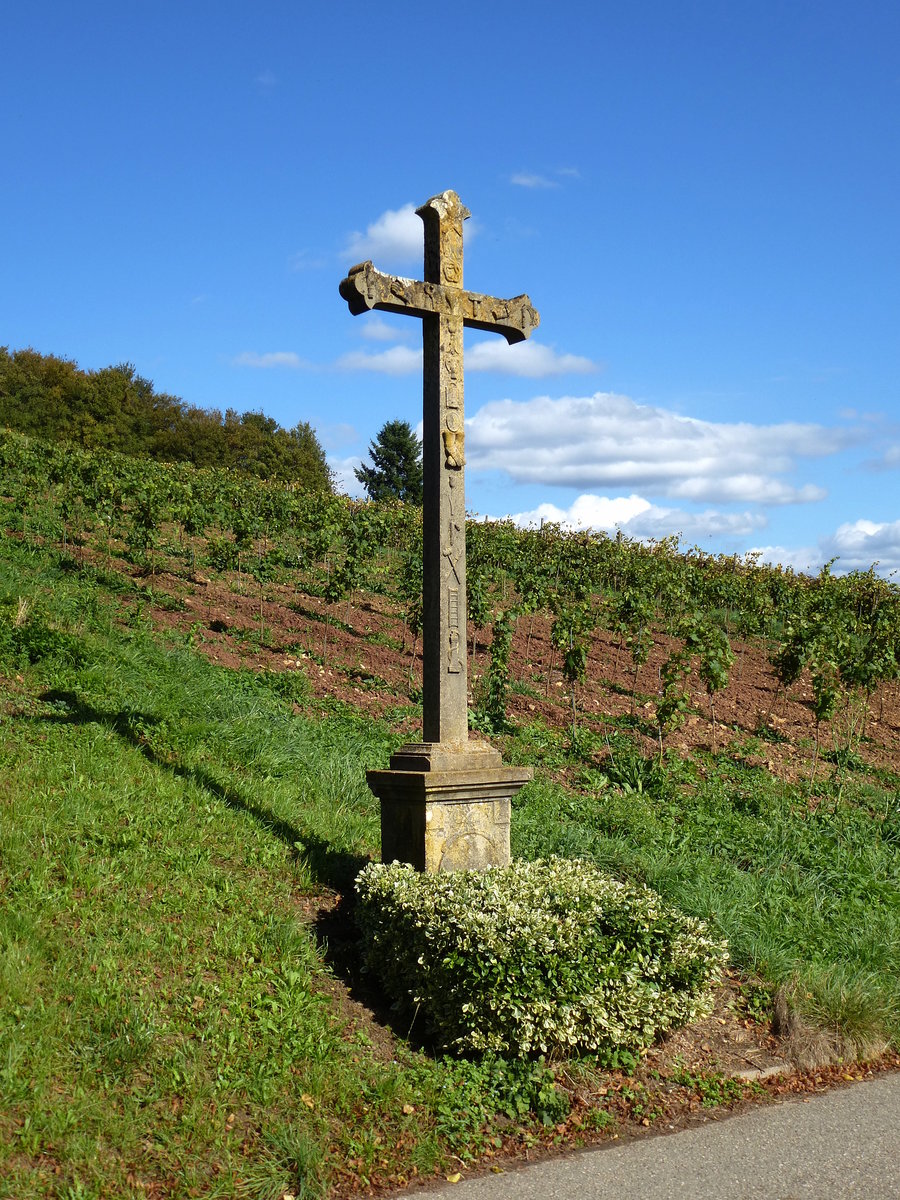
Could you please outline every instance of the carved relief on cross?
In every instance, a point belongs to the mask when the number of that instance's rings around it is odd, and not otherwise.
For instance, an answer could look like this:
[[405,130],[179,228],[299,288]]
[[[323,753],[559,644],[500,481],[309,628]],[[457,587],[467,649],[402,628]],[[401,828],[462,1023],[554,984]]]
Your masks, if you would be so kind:
[[423,738],[426,743],[465,743],[468,739],[466,642],[463,327],[470,327],[502,334],[510,344],[525,340],[539,324],[539,317],[526,294],[505,300],[463,290],[463,221],[471,215],[452,190],[431,198],[417,212],[425,226],[424,280],[416,281],[379,272],[370,261],[353,267],[339,286],[353,316],[374,309],[422,318],[424,366],[423,375]]

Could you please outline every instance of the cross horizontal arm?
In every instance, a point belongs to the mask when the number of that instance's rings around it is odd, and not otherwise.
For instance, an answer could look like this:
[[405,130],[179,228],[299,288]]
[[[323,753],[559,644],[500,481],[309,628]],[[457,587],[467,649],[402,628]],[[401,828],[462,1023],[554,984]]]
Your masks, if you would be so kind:
[[527,339],[539,323],[539,315],[525,294],[508,299],[500,299],[434,283],[416,281],[383,273],[369,261],[352,267],[340,286],[340,294],[347,302],[353,316],[374,309],[421,317],[434,314],[462,317],[465,326],[502,334],[511,345]]

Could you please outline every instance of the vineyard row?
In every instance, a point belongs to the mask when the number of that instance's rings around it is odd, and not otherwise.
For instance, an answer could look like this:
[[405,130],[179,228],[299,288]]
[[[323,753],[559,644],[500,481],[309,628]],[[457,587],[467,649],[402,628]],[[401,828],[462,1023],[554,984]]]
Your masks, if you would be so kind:
[[[552,617],[552,639],[573,695],[586,670],[590,635],[601,626],[614,632],[632,659],[635,680],[653,647],[655,630],[676,640],[661,670],[656,714],[661,736],[678,725],[689,705],[688,676],[697,670],[711,702],[729,680],[733,637],[765,639],[779,684],[786,689],[809,669],[817,725],[850,695],[870,696],[881,683],[897,679],[900,642],[900,589],[871,570],[836,577],[828,565],[814,577],[740,558],[681,549],[675,537],[644,543],[600,533],[563,531],[557,524],[521,530],[509,522],[468,520],[466,531],[468,616],[475,629],[491,629],[491,657],[484,706],[487,720],[502,725],[509,686],[509,649],[517,618],[540,612]],[[175,531],[188,568],[195,571],[198,553],[207,570],[244,570],[262,585],[277,577],[301,592],[337,602],[361,588],[378,587],[391,599],[414,635],[421,621],[422,557],[421,510],[409,505],[366,502],[238,477],[221,470],[162,463],[41,442],[8,431],[0,433],[0,490],[17,515],[21,534],[79,543],[90,537],[109,554],[115,544],[152,573],[163,540]]]

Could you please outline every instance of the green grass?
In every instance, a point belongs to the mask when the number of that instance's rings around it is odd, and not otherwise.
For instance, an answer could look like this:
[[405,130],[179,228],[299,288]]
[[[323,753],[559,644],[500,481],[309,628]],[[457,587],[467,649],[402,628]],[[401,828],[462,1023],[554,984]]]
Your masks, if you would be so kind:
[[466,1090],[452,1080],[464,1068],[403,1049],[383,1063],[339,1013],[327,993],[327,966],[299,902],[324,888],[344,890],[378,843],[378,812],[364,779],[365,765],[385,762],[395,740],[385,728],[343,712],[318,721],[299,719],[270,676],[220,670],[183,648],[163,648],[143,630],[116,632],[117,609],[91,579],[9,544],[0,564],[0,605],[8,625],[26,602],[31,640],[18,636],[3,661],[5,710],[0,727],[0,890],[0,1194],[12,1197],[139,1196],[148,1185],[174,1196],[319,1196],[348,1161],[356,1178],[432,1172],[451,1153],[480,1145],[483,1121],[498,1107],[476,1079]]
[[[148,597],[68,558],[3,538],[0,550],[0,1196],[16,1197],[184,1196],[321,1197],[344,1171],[357,1181],[411,1178],[478,1151],[504,1122],[555,1117],[558,1100],[542,1070],[522,1078],[502,1063],[435,1060],[402,1044],[385,1056],[336,1008],[329,983],[329,951],[309,924],[304,899],[326,891],[346,892],[359,866],[378,851],[378,806],[365,784],[365,768],[384,764],[399,737],[338,701],[315,703],[316,718],[295,715],[309,695],[302,667],[283,675],[222,670],[199,657],[183,634],[162,643],[150,629]],[[685,911],[708,918],[729,939],[734,959],[768,989],[781,985],[810,1020],[836,1025],[852,1048],[900,1038],[900,780],[889,771],[859,773],[850,762],[822,768],[814,795],[807,781],[793,787],[723,754],[656,766],[639,758],[624,732],[578,738],[534,725],[503,741],[505,758],[537,764],[537,778],[516,798],[513,850],[519,856],[582,855],[626,879],[649,883]],[[546,774],[564,767],[580,773],[576,787],[562,787]]]
[[[619,737],[603,767],[584,768],[577,791],[539,777],[517,796],[512,829],[514,854],[530,858],[558,854],[587,857],[621,877],[649,884],[686,912],[707,918],[728,938],[734,963],[790,990],[795,1003],[814,1021],[835,1026],[847,1045],[862,1052],[884,1041],[900,1041],[900,780],[892,775],[840,777],[819,784],[812,806],[808,782],[792,785],[723,755],[683,761],[672,757],[660,771]],[[530,732],[529,745],[540,744],[538,732]],[[555,756],[565,753],[561,736]]]

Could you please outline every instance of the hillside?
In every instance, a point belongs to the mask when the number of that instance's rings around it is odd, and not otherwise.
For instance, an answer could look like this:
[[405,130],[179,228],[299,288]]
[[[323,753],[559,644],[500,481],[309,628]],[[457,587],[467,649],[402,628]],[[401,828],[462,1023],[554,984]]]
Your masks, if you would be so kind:
[[814,580],[616,541],[470,525],[472,722],[500,743],[506,760],[534,764],[537,778],[516,797],[512,835],[516,857],[586,857],[623,880],[645,883],[728,938],[732,961],[710,1020],[671,1037],[639,1061],[471,1062],[438,1056],[414,1021],[398,1018],[357,964],[351,879],[378,850],[378,810],[363,777],[420,724],[416,512],[232,480],[225,474],[50,447],[7,434],[0,441],[0,743],[5,783],[0,802],[0,1083],[0,1180],[14,1196],[352,1195],[564,1147],[703,1119],[706,1113],[899,1065],[900,983],[895,965],[900,916],[900,708],[895,670],[897,591],[872,575]]

